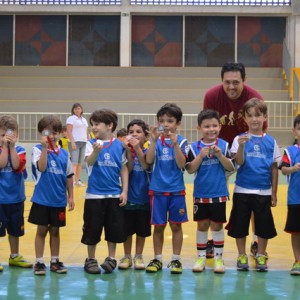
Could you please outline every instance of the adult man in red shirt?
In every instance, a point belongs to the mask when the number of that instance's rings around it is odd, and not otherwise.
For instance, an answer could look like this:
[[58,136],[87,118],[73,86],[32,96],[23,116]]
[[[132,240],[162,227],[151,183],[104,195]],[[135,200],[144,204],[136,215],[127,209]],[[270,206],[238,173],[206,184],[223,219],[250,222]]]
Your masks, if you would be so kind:
[[[238,135],[247,131],[248,128],[242,116],[242,108],[245,102],[252,98],[257,98],[263,100],[261,94],[251,87],[245,84],[246,74],[244,65],[242,63],[234,62],[227,62],[222,66],[221,73],[222,84],[220,84],[209,89],[206,93],[204,98],[203,109],[212,109],[218,111],[220,115],[220,120],[222,125],[219,137],[227,141],[231,147],[234,138]],[[253,234],[250,252],[255,256],[257,249],[257,238],[254,232],[254,223],[252,219],[252,226]],[[207,244],[207,258],[213,257],[213,249],[214,245],[212,240],[209,240]],[[267,127],[267,121],[264,125],[265,130]]]
[[[223,65],[221,72],[222,83],[209,89],[206,93],[204,99],[203,109],[213,109],[219,112],[222,126],[219,137],[229,142],[230,146],[237,135],[247,131],[247,126],[243,119],[241,111],[244,104],[248,99],[254,98],[263,99],[263,96],[254,89],[244,83],[246,78],[245,68],[242,63],[228,62]],[[265,123],[265,128],[268,126]]]

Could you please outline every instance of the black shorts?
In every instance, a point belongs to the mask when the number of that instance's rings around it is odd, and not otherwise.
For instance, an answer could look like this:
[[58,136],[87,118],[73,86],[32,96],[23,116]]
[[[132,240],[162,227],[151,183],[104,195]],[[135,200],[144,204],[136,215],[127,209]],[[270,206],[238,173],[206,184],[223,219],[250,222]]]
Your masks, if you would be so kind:
[[83,233],[81,241],[83,244],[90,245],[95,245],[100,242],[103,229],[104,227],[105,235],[105,240],[110,242],[117,243],[122,243],[126,241],[127,237],[125,231],[124,208],[119,206],[120,202],[120,198],[105,198],[103,199],[86,199],[84,206],[84,213],[83,217],[84,221],[83,229]]
[[150,210],[125,210],[125,231],[127,236],[131,236],[131,235],[135,234],[141,237],[147,237],[151,236],[151,223],[150,225],[151,215]]
[[32,203],[32,204],[28,220],[31,223],[38,225],[44,226],[63,227],[66,225],[66,208],[64,207],[52,207],[41,205],[36,203]]
[[265,239],[269,239],[274,237],[277,235],[271,209],[271,196],[264,196],[255,194],[233,193],[233,205],[229,221],[225,228],[228,230],[228,235],[234,238],[241,238],[246,237],[249,233],[249,225],[252,211],[254,213],[255,233],[258,236]]
[[24,235],[24,202],[19,202],[21,203],[5,204],[0,204],[0,237],[2,237],[6,235],[6,229],[8,234],[15,237],[19,237]]
[[210,220],[216,223],[226,223],[226,202],[220,202],[216,203],[194,203],[194,221],[197,221]]
[[300,215],[300,205],[288,205],[287,219],[286,222],[285,228],[284,230],[289,233],[300,233],[300,221],[299,223]]

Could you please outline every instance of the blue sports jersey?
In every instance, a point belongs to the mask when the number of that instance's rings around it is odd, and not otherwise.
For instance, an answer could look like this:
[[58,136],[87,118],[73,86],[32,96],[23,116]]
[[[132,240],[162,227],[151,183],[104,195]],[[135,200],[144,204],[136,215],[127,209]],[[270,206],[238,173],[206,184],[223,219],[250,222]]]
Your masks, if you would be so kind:
[[[195,172],[194,185],[194,191],[193,196],[196,198],[216,198],[224,196],[229,196],[225,171],[224,167],[216,156],[208,157],[206,156],[203,160],[197,171]],[[191,144],[190,149],[192,153],[194,158],[200,154],[202,148],[203,148],[208,146],[201,141],[198,141]],[[221,150],[223,155],[227,157],[228,149],[228,143],[222,139],[218,138],[217,145]]]
[[[150,203],[150,199],[148,194],[149,186],[149,181],[150,173],[145,171],[142,167],[137,155],[134,157],[133,164],[133,168],[131,172],[129,174],[128,197],[128,201],[132,203],[141,205]],[[144,149],[143,151],[144,155],[147,151],[147,149]]]
[[[90,166],[87,166],[88,176],[88,185],[86,193],[86,199],[98,198],[97,196],[119,197],[121,193],[120,179],[119,180],[122,167],[126,162],[125,154],[125,150],[122,144],[122,142],[115,138],[111,141],[103,141],[104,145],[100,152],[94,165]],[[93,139],[87,142],[86,152],[86,156],[89,156],[93,150],[92,146],[96,141],[96,139]]]
[[34,191],[32,196],[31,201],[38,204],[51,207],[65,207],[67,204],[67,176],[68,176],[73,174],[71,162],[69,158],[69,153],[64,149],[60,148],[57,153],[48,150],[47,159],[47,167],[44,172],[40,172],[37,167],[37,163],[40,158],[42,149],[42,145],[38,144],[33,148],[32,157],[32,174],[35,185]]
[[[300,196],[300,173],[299,171],[291,173],[287,176],[288,180],[288,205],[300,204],[300,199],[299,194]],[[296,144],[285,149],[285,153],[286,153],[289,159],[291,167],[298,163],[300,163],[300,150]]]
[[[0,169],[0,204],[10,204],[15,203],[22,202],[26,199],[25,195],[24,178],[24,172],[18,172],[12,169],[11,158],[9,154],[7,164],[4,168]],[[26,150],[20,146],[16,146],[16,151],[19,156],[22,155],[26,156]],[[0,149],[1,154],[2,149]]]
[[252,136],[251,139],[246,142],[244,148],[244,162],[238,169],[235,183],[238,186],[249,189],[257,189],[266,190],[271,188],[271,168],[274,161],[274,156],[275,142],[274,138],[267,134],[262,137]]
[[[158,192],[176,192],[180,191],[185,190],[183,175],[184,170],[177,167],[174,148],[171,144],[171,140],[166,138],[164,145],[162,143],[160,139],[158,139],[156,145],[155,161],[154,162],[150,184],[149,189]],[[183,136],[179,135],[177,137],[180,148],[183,154],[187,157],[188,151],[188,147],[187,140]]]

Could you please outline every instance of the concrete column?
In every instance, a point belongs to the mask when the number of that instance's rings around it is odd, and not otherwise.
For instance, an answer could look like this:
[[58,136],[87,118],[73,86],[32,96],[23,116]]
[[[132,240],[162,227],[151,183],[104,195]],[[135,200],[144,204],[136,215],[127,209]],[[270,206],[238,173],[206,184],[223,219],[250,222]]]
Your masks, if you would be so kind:
[[120,30],[120,66],[123,67],[127,67],[131,66],[131,20],[130,7],[129,0],[122,1],[122,6]]

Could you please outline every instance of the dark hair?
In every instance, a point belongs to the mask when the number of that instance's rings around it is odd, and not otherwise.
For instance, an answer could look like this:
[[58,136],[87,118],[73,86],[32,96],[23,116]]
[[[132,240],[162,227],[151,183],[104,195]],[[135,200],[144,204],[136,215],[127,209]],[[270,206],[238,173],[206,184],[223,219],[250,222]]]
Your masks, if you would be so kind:
[[180,107],[179,107],[174,103],[167,103],[161,107],[158,111],[156,115],[157,117],[157,119],[162,116],[165,115],[176,118],[177,123],[181,121],[182,117],[182,111]]
[[127,131],[126,128],[122,128],[118,130],[116,134],[117,138],[126,136],[127,135]]
[[0,117],[0,128],[5,130],[9,129],[16,130],[17,132],[18,128],[18,124],[15,118],[11,116],[7,115],[4,115]]
[[227,62],[222,66],[221,73],[221,78],[223,81],[224,75],[224,73],[229,72],[240,72],[242,80],[244,81],[246,76],[245,68],[243,64],[238,62]]
[[44,116],[38,123],[38,132],[42,133],[44,129],[49,128],[47,129],[52,129],[53,131],[61,133],[62,131],[62,123],[60,119],[57,116],[53,115],[47,115],[49,116]]
[[67,129],[66,125],[63,125],[62,128],[62,132],[67,131]]
[[203,110],[199,113],[197,118],[198,126],[201,126],[202,122],[207,119],[217,119],[220,123],[220,119],[219,114],[217,111],[210,109],[207,109]]
[[139,119],[135,119],[133,120],[132,121],[128,123],[127,127],[127,131],[129,131],[130,127],[135,126],[133,125],[137,125],[141,127],[146,137],[148,134],[149,128],[148,126],[143,120]]
[[256,111],[261,113],[264,115],[268,114],[267,113],[267,106],[264,101],[261,100],[257,98],[250,98],[243,106],[242,111],[242,115],[245,117],[246,114],[250,108],[255,108]]
[[102,110],[97,110],[92,113],[89,121],[92,126],[92,121],[96,123],[103,123],[107,125],[109,125],[112,123],[113,123],[112,132],[114,132],[117,126],[118,122],[118,118],[117,114],[113,111],[108,109],[100,109]]
[[80,107],[82,111],[81,112],[81,116],[83,113],[83,108],[81,104],[79,103],[74,103],[71,110],[71,114],[74,115],[74,110],[75,108]]
[[293,125],[295,129],[297,125],[300,124],[300,114],[298,114],[294,119]]

